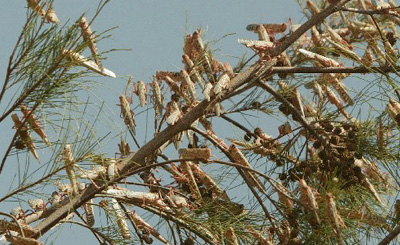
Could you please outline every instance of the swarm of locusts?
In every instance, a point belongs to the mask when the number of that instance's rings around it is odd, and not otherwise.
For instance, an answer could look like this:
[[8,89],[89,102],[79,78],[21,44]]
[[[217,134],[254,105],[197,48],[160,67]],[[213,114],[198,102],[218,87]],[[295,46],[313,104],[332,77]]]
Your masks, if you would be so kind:
[[[352,232],[366,228],[391,232],[393,222],[398,219],[398,207],[391,212],[383,196],[392,194],[394,186],[390,175],[379,165],[392,156],[389,148],[393,146],[391,138],[397,133],[400,125],[400,95],[395,85],[391,95],[386,97],[385,106],[377,120],[364,121],[355,114],[361,95],[347,88],[345,81],[352,71],[376,72],[397,67],[398,51],[395,45],[398,37],[397,27],[400,23],[400,12],[394,1],[348,1],[326,18],[319,21],[277,56],[273,51],[288,40],[302,27],[289,19],[287,23],[249,24],[246,29],[259,37],[254,40],[240,38],[237,42],[254,51],[257,65],[269,66],[266,73],[255,72],[248,88],[268,92],[272,95],[263,102],[258,96],[229,108],[222,101],[236,92],[233,87],[247,61],[236,66],[218,60],[208,44],[202,40],[203,31],[199,29],[185,37],[183,46],[182,69],[173,71],[157,71],[150,80],[133,82],[130,77],[125,92],[118,97],[120,117],[138,148],[139,123],[135,116],[148,109],[154,111],[154,136],[174,127],[189,113],[202,103],[210,103],[201,116],[145,158],[146,169],[137,174],[146,190],[137,188],[128,176],[120,176],[120,166],[128,161],[136,152],[125,138],[118,145],[120,157],[91,156],[84,159],[79,158],[74,145],[65,143],[58,159],[63,162],[68,182],[56,182],[57,189],[46,199],[32,199],[28,201],[29,209],[18,206],[10,212],[19,225],[12,221],[0,220],[0,230],[7,240],[33,239],[30,244],[41,244],[29,236],[37,232],[30,224],[40,219],[45,213],[58,208],[87,189],[89,185],[107,184],[95,198],[85,201],[82,206],[83,216],[77,210],[64,218],[62,222],[70,222],[78,216],[88,228],[97,226],[94,207],[100,207],[117,229],[121,240],[132,241],[133,235],[145,245],[156,241],[163,244],[173,243],[143,217],[138,208],[142,208],[178,225],[179,240],[183,244],[190,244],[197,239],[214,244],[309,244],[318,243],[317,236],[333,244],[343,244],[354,236]],[[27,149],[39,161],[36,144],[52,145],[33,109],[22,105],[22,117],[12,114],[16,134],[15,147],[19,150]],[[84,40],[92,53],[93,62],[72,50],[60,50],[61,55],[70,60],[72,65],[81,66],[104,76],[116,77],[114,73],[102,66],[94,34],[86,18],[82,17],[78,22]],[[261,209],[254,211],[231,190],[230,184],[209,173],[207,166],[215,163],[224,164],[235,168],[242,180],[256,197]],[[280,125],[273,128],[269,122],[250,129],[228,116],[243,112],[264,113],[269,108],[276,109],[277,117],[283,118]],[[316,18],[332,5],[342,1],[307,1],[302,6],[306,15],[311,19]],[[242,132],[243,138],[226,138],[219,136],[220,127],[215,120],[225,120]],[[33,0],[28,5],[48,22],[53,23],[53,9],[46,10]],[[301,68],[318,71],[307,78],[297,76]],[[168,158],[165,148],[176,149],[178,157]],[[259,210],[266,222],[262,224],[255,217]],[[265,162],[265,166],[254,166],[260,159]],[[91,169],[78,163],[92,162]],[[33,132],[40,137],[41,141],[35,140]]]

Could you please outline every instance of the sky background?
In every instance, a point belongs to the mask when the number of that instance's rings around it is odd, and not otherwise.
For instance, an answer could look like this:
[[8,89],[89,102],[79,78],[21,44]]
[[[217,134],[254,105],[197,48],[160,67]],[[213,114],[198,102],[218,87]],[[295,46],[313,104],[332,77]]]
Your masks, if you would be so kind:
[[[267,0],[259,1],[252,0],[246,1],[227,0],[213,1],[134,1],[120,0],[110,2],[100,14],[92,25],[92,30],[101,32],[114,27],[119,27],[108,33],[113,36],[98,43],[98,48],[102,51],[113,49],[130,49],[130,51],[120,51],[109,53],[103,65],[117,74],[118,79],[104,78],[97,78],[106,85],[98,90],[98,95],[106,101],[111,107],[118,103],[118,95],[123,92],[128,76],[132,75],[134,81],[142,80],[147,82],[151,81],[151,77],[159,70],[179,70],[184,66],[181,62],[184,35],[191,33],[200,27],[206,30],[205,40],[217,40],[226,35],[231,34],[213,45],[213,49],[217,49],[216,56],[219,60],[236,65],[238,58],[246,52],[251,56],[253,52],[237,43],[237,38],[257,39],[256,34],[246,31],[246,25],[253,23],[275,23],[288,22],[289,17],[293,19],[295,23],[304,21],[299,7],[296,1]],[[0,31],[0,79],[4,80],[8,60],[26,17],[26,0],[3,1]],[[99,2],[95,0],[80,1],[76,0],[54,0],[54,9],[63,24],[67,22],[71,24],[85,12],[88,19],[92,18]],[[50,238],[57,238],[54,244],[96,244],[96,240],[86,230],[71,226],[71,228],[65,228]],[[9,121],[0,125],[1,134],[0,149],[0,155],[3,155],[14,132]],[[7,178],[12,178],[15,173],[1,174],[1,183],[7,183]],[[1,184],[0,189],[0,196],[4,196],[7,192],[8,185]],[[9,207],[2,206],[0,211],[9,212]],[[4,105],[0,105],[0,110],[4,111]],[[120,108],[114,107],[118,114]],[[116,148],[109,151],[116,152]]]

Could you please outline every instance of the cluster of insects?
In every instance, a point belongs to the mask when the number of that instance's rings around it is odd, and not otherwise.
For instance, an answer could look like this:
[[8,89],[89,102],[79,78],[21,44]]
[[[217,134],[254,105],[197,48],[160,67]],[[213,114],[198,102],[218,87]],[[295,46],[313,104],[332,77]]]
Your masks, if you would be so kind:
[[[334,69],[343,68],[344,64],[337,61],[337,57],[342,56],[365,67],[377,64],[381,67],[393,66],[396,62],[398,52],[394,47],[398,36],[396,24],[400,23],[398,13],[393,2],[386,3],[381,0],[374,4],[368,0],[363,0],[348,11],[335,13],[328,19],[312,27],[309,32],[302,35],[286,50],[277,56],[272,52],[301,27],[293,23],[261,24],[249,24],[246,29],[257,34],[258,40],[239,39],[238,42],[252,49],[258,56],[257,64],[265,64],[270,61],[277,62],[273,68],[292,68],[307,65],[316,68],[333,69],[314,76],[312,80],[301,84],[315,95],[312,101],[302,96],[303,88],[288,82],[294,74],[279,74],[279,80],[275,81],[272,67],[261,80],[251,85],[262,87],[259,83],[268,83],[277,88],[268,90],[274,97],[275,106],[286,120],[276,129],[280,136],[274,137],[268,134],[262,126],[249,130],[239,123],[235,125],[246,132],[243,140],[226,140],[218,136],[218,127],[213,124],[213,117],[223,117],[230,113],[221,105],[221,98],[234,91],[231,84],[239,75],[231,65],[217,60],[202,38],[201,28],[185,37],[182,58],[183,68],[178,71],[157,71],[150,82],[128,80],[128,87],[132,92],[119,95],[120,116],[138,147],[135,113],[133,105],[154,109],[154,136],[166,128],[173,128],[186,115],[199,105],[208,103],[203,115],[171,138],[151,154],[146,156],[144,166],[158,163],[161,158],[171,163],[154,168],[149,168],[138,174],[148,191],[134,191],[121,185],[129,183],[128,178],[120,176],[120,166],[130,160],[135,154],[128,143],[122,140],[118,146],[121,158],[93,157],[84,160],[94,163],[91,169],[78,165],[83,160],[75,158],[74,145],[65,144],[60,154],[69,183],[56,182],[57,189],[47,199],[32,199],[28,201],[29,212],[18,206],[10,213],[22,226],[0,219],[0,231],[14,232],[6,239],[21,239],[19,228],[26,234],[36,234],[29,224],[37,220],[44,212],[57,209],[85,191],[90,184],[97,188],[105,183],[106,187],[99,192],[100,202],[90,199],[83,204],[84,217],[77,213],[88,228],[95,225],[94,206],[99,206],[107,215],[113,218],[123,240],[133,239],[128,222],[135,228],[140,241],[150,244],[156,239],[163,244],[169,244],[168,240],[136,212],[128,209],[125,205],[134,205],[171,219],[183,227],[197,231],[210,241],[219,244],[223,240],[230,244],[239,244],[239,234],[249,237],[260,244],[273,244],[274,239],[283,244],[302,244],[300,229],[305,224],[319,232],[326,226],[333,230],[337,243],[344,244],[343,232],[349,225],[358,226],[346,221],[348,217],[379,227],[383,226],[378,216],[364,206],[357,210],[349,210],[340,203],[340,191],[347,191],[360,186],[380,204],[384,204],[380,191],[389,191],[390,180],[377,165],[378,159],[361,149],[363,123],[352,116],[347,109],[357,102],[342,81],[350,74],[336,73]],[[225,155],[231,165],[235,167],[244,181],[253,192],[270,198],[272,192],[278,194],[278,201],[270,201],[278,211],[277,218],[270,219],[270,229],[259,231],[250,223],[237,230],[233,224],[223,228],[218,236],[203,227],[194,227],[188,217],[193,213],[198,217],[211,219],[229,217],[242,217],[248,212],[245,205],[233,200],[223,186],[205,170],[203,163],[217,162],[214,149]],[[21,106],[22,118],[15,114],[11,115],[16,131],[15,148],[21,150],[26,148],[39,161],[39,156],[30,133],[35,132],[47,146],[52,146],[32,108]],[[81,29],[82,37],[91,51],[93,61],[72,50],[61,50],[61,55],[69,59],[72,65],[84,67],[103,76],[116,77],[113,72],[103,67],[96,44],[96,38],[86,18],[82,17],[77,24]],[[36,0],[28,0],[29,6],[48,22],[58,23],[55,13],[52,9],[45,11]],[[391,97],[387,103],[386,112],[396,125],[400,126],[400,103]],[[268,170],[277,176],[276,181],[254,168],[250,156],[265,160],[267,164],[274,163]],[[307,0],[305,7],[309,16],[316,16],[327,6],[338,1],[322,1],[318,4]],[[379,27],[374,19],[356,17],[365,11],[376,11],[393,20]],[[383,149],[387,143],[384,136],[384,127],[380,121],[376,141],[379,149]],[[171,144],[178,150],[178,159],[170,160],[163,152]],[[246,109],[261,110],[265,105],[256,100]],[[363,50],[355,50],[361,39],[366,46]],[[161,168],[168,173],[168,178],[159,177]],[[63,221],[71,220],[76,214],[71,212]],[[377,41],[376,36],[381,36],[382,44]],[[363,10],[352,9],[356,6],[362,6]],[[194,241],[188,235],[186,242]],[[182,147],[183,142],[187,143],[187,147]],[[173,182],[167,184],[165,178]],[[136,167],[144,167],[138,163]]]

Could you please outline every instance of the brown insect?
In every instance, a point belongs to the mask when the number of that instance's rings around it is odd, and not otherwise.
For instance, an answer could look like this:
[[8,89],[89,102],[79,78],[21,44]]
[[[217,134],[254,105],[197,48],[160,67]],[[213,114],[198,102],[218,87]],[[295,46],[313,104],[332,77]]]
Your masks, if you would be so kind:
[[128,100],[127,100],[125,95],[120,95],[119,98],[120,101],[121,115],[124,121],[124,122],[130,131],[134,134],[135,134],[135,128],[136,124],[135,122],[134,113],[130,108],[130,106]]
[[24,118],[27,118],[27,121],[30,126],[42,139],[48,146],[52,146],[51,145],[46,135],[41,126],[39,119],[33,114],[31,110],[30,110],[25,106],[21,106],[20,108],[24,116]]
[[328,86],[324,86],[323,88],[330,103],[336,106],[341,113],[347,118],[349,118],[349,116],[345,110],[344,107],[340,101],[334,93],[330,90]]
[[72,61],[74,65],[78,66],[82,66],[88,69],[104,76],[108,76],[113,78],[117,78],[116,77],[115,73],[103,67],[99,67],[96,63],[73,51],[69,50],[63,50],[61,54],[67,57]]
[[40,0],[27,0],[28,6],[33,10],[39,13],[39,15],[43,17],[44,18],[46,22],[52,23],[59,24],[60,22],[54,10],[50,9],[49,8],[46,12],[40,4]]
[[78,194],[79,193],[78,188],[78,184],[76,175],[75,170],[75,163],[74,159],[72,155],[71,147],[68,143],[67,145],[65,145],[63,153],[63,158],[65,166],[65,169],[70,181],[72,188],[72,195],[74,196]]
[[[271,24],[262,24],[266,30],[267,30],[268,34],[272,34],[281,33],[285,32],[287,28],[287,24],[285,23],[273,23]],[[246,28],[246,30],[251,31],[256,31],[256,28],[261,24],[249,24]]]
[[167,240],[155,229],[139,216],[136,212],[132,211],[128,211],[127,214],[130,220],[135,224],[137,229],[141,231],[145,234],[149,233],[160,241],[165,244],[169,244]]
[[28,201],[28,205],[36,212],[40,211],[44,211],[46,208],[46,202],[42,199],[29,199]]
[[131,153],[129,144],[122,139],[121,138],[121,143],[119,144],[118,145],[121,156],[123,156],[124,157],[129,155],[129,153]]
[[310,11],[313,16],[318,14],[321,10],[319,8],[313,1],[309,0],[307,0],[306,4]]
[[307,184],[304,179],[300,179],[299,181],[301,194],[301,201],[305,207],[312,211],[317,223],[320,224],[320,220],[317,212],[318,208],[318,204],[312,190]]
[[129,228],[125,219],[121,208],[117,200],[113,198],[111,199],[112,203],[112,207],[114,212],[114,214],[117,220],[117,224],[119,228],[119,230],[121,234],[124,239],[131,239],[131,236]]
[[147,104],[147,90],[146,86],[143,81],[139,81],[136,86],[137,96],[138,94],[140,106],[142,107]]
[[[191,79],[189,75],[185,70],[181,70],[181,75],[183,78],[184,84],[187,89],[188,89],[190,96],[191,94],[192,100],[197,100],[196,89],[194,84]],[[182,92],[182,89],[181,90]]]
[[88,226],[92,227],[93,226],[95,222],[93,210],[93,201],[91,198],[89,201],[84,204],[84,208],[86,215],[86,221],[88,225]]
[[338,239],[339,243],[342,243],[342,240],[340,230],[341,226],[343,228],[347,228],[338,212],[336,208],[336,204],[335,204],[333,196],[331,193],[327,193],[326,195],[325,206],[329,220],[335,232]]
[[[232,144],[229,148],[229,152],[234,161],[238,164],[247,167],[252,168],[252,167],[243,154],[240,150],[240,149],[235,146],[237,145]],[[261,181],[255,173],[247,170],[243,170],[243,171],[251,183],[257,188],[261,191],[266,191],[265,187]]]
[[89,48],[90,49],[95,61],[95,62],[100,69],[102,69],[102,65],[98,55],[98,50],[97,46],[95,42],[95,36],[91,29],[89,24],[85,16],[82,16],[82,17],[79,22],[79,27],[80,25],[82,35],[84,39],[88,44]]
[[17,115],[18,114],[12,114],[11,117],[14,123],[14,127],[17,131],[17,133],[23,144],[27,146],[27,147],[31,152],[36,159],[39,160],[38,154],[37,153],[35,144],[34,144],[30,134],[25,126],[22,126],[22,123]]
[[342,65],[336,61],[335,60],[321,55],[310,51],[305,50],[300,48],[298,51],[303,54],[303,55],[309,59],[317,61],[319,63],[325,67],[338,67]]
[[224,232],[224,236],[226,240],[227,244],[235,245],[239,245],[238,239],[233,228],[231,227],[230,227]]
[[162,115],[162,111],[164,108],[164,99],[159,84],[155,79],[152,84],[153,98],[154,102],[154,106],[156,117]]

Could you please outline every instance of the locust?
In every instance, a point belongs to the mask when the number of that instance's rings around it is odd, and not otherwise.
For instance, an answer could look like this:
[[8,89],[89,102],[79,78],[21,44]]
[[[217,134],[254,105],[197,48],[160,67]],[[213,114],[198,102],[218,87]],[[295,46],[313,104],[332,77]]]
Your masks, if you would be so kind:
[[72,61],[74,65],[86,67],[88,69],[104,76],[113,77],[111,78],[116,78],[116,77],[115,73],[103,67],[99,67],[96,63],[88,59],[76,52],[69,50],[64,49],[61,54],[67,57]]
[[304,179],[300,179],[299,181],[301,194],[301,201],[306,208],[312,211],[316,222],[319,224],[320,224],[320,220],[317,212],[318,208],[318,204],[315,198],[314,194],[311,189],[307,184],[305,180]]
[[[66,195],[71,195],[73,191],[73,188],[71,184],[62,183],[56,180],[55,185],[58,189],[60,193],[59,193],[61,196]],[[85,189],[86,188],[86,184],[84,183],[78,183],[78,191],[81,191]]]
[[334,91],[330,90],[328,86],[323,86],[323,90],[324,90],[328,100],[331,104],[335,105],[342,114],[347,118],[349,118],[349,116],[345,110],[344,107],[340,101],[337,97],[333,92]]
[[320,33],[319,32],[314,25],[311,29],[311,39],[315,47],[323,47],[323,40]]
[[212,83],[208,82],[208,84],[207,82],[204,88],[203,93],[204,98],[208,101],[210,101],[211,92],[213,87]]
[[116,198],[119,198],[124,199],[128,202],[133,203],[137,205],[139,204],[142,205],[150,205],[159,208],[163,211],[170,212],[171,210],[167,204],[166,204],[158,193],[138,192],[129,190],[129,189],[118,187],[114,187],[116,188],[106,190],[105,193],[111,195]]
[[83,17],[80,19],[79,25],[81,29],[81,32],[84,39],[88,44],[90,50],[94,58],[95,62],[100,69],[100,70],[104,70],[103,69],[100,59],[99,60],[98,49],[95,40],[95,36],[91,29],[89,24],[85,16],[81,16]]
[[319,8],[313,1],[309,0],[307,0],[306,4],[310,11],[313,16],[318,14],[318,12],[319,14],[321,10]]
[[276,182],[275,184],[275,188],[278,194],[278,199],[281,204],[290,210],[293,210],[294,206],[292,201],[290,197],[290,191],[284,186],[280,182]]
[[261,25],[257,25],[257,26],[253,31],[257,33],[258,35],[259,40],[262,41],[271,41],[271,40],[267,31],[265,27],[266,26],[259,24]]
[[117,220],[117,224],[119,228],[119,230],[121,234],[124,239],[131,239],[131,236],[130,231],[121,208],[117,200],[113,198],[111,199],[112,203],[112,208],[114,212],[114,214]]
[[78,188],[78,184],[76,175],[75,170],[75,161],[72,155],[71,147],[68,143],[67,145],[65,145],[63,152],[63,158],[65,166],[65,169],[71,184],[72,188],[72,195],[75,196],[79,193]]
[[36,212],[40,211],[44,211],[46,207],[46,202],[42,199],[29,199],[28,201],[28,205]]
[[214,85],[213,90],[214,94],[218,96],[219,95],[229,86],[230,82],[230,78],[228,74],[226,73],[224,73],[218,80],[216,84]]
[[234,245],[239,245],[238,239],[233,228],[231,227],[230,227],[224,232],[224,236],[226,240],[227,244]]
[[377,139],[376,141],[378,146],[380,150],[383,150],[385,145],[384,134],[383,124],[381,120],[380,119],[378,124],[377,131]]
[[15,217],[15,219],[19,220],[19,222],[26,223],[25,218],[25,213],[21,206],[17,206],[17,207],[12,209],[10,213],[11,215]]
[[154,108],[156,117],[162,115],[162,111],[164,108],[164,99],[159,84],[155,79],[152,84],[153,97],[154,103]]
[[392,105],[396,112],[396,114],[400,114],[400,103],[396,101],[392,98],[389,98],[389,103]]
[[321,64],[322,66],[327,67],[339,67],[342,65],[336,61],[332,59],[318,54],[310,51],[305,50],[300,48],[298,51],[308,58],[312,60],[314,60]]
[[305,117],[303,104],[301,96],[296,87],[288,85],[287,83],[282,81],[278,81],[278,84],[280,88],[280,91],[286,96],[288,101],[301,113],[304,118],[304,115]]
[[28,106],[21,106],[20,108],[24,116],[25,119],[26,117],[27,122],[30,126],[42,139],[48,146],[52,146],[51,145],[45,133],[42,128],[39,119],[32,113],[33,112],[26,107]]
[[142,107],[147,104],[147,90],[146,86],[143,81],[139,81],[136,86],[137,96],[138,94],[140,106]]
[[379,194],[376,190],[375,188],[369,180],[368,178],[365,178],[362,183],[362,184],[374,197],[381,205],[384,205],[384,203],[381,198]]
[[183,173],[187,178],[190,191],[191,195],[192,198],[198,201],[202,201],[202,197],[197,183],[192,170],[191,165],[195,164],[194,163],[189,161],[182,161],[181,164],[181,168]]
[[[240,149],[235,146],[237,145],[232,144],[229,148],[229,150],[228,150],[231,155],[232,159],[238,164],[247,167],[252,168],[252,167],[243,154],[240,150]],[[266,190],[265,187],[261,181],[254,172],[250,172],[247,170],[243,170],[243,172],[247,177],[252,185],[258,189],[263,192]]]
[[270,48],[274,47],[274,45],[271,41],[263,40],[256,40],[242,39],[238,39],[238,43],[245,45],[246,47],[255,48]]
[[167,74],[163,80],[167,83],[168,87],[172,90],[170,91],[173,92],[177,94],[183,95],[183,93],[178,85],[177,81],[176,81],[169,76]]
[[60,202],[62,201],[63,197],[61,194],[56,191],[54,191],[51,195],[50,199],[49,197],[49,203],[52,205],[50,206],[56,208],[60,206]]
[[127,100],[125,95],[120,95],[119,98],[120,101],[121,115],[123,119],[125,124],[132,133],[133,134],[135,134],[135,128],[136,126],[134,114],[130,107],[128,100]]
[[391,8],[390,4],[385,2],[384,0],[376,0],[376,9],[378,10],[387,9]]
[[46,12],[40,4],[40,0],[27,0],[28,6],[33,10],[37,12],[38,12],[39,15],[43,17],[45,21],[50,23],[59,24],[60,22],[54,10],[52,9],[48,9]]
[[[199,29],[193,33],[192,38],[194,46],[198,51],[198,52],[204,56],[203,58],[204,58],[203,66],[206,71],[212,70],[211,69],[211,59],[206,51],[206,49],[203,41],[201,35],[201,30]],[[210,73],[207,73],[207,75],[210,75]]]
[[190,166],[195,178],[199,179],[201,183],[217,197],[223,198],[223,199],[228,201],[230,199],[229,198],[225,191],[221,188],[218,185],[212,178],[209,174],[208,174],[197,164],[191,164]]
[[[189,93],[194,101],[197,100],[196,89],[194,84],[191,79],[189,75],[185,70],[181,70],[181,75],[183,78],[184,83],[181,83],[185,85],[189,92]],[[183,91],[183,89],[180,90]]]
[[330,192],[326,194],[325,207],[326,211],[330,222],[336,234],[338,240],[340,244],[344,244],[343,243],[341,236],[340,228],[347,228],[337,210],[336,207],[333,196]]
[[204,89],[204,84],[205,84],[203,79],[199,73],[199,72],[196,68],[194,63],[190,58],[188,55],[185,54],[182,56],[183,62],[186,66],[186,69],[189,74],[193,74],[194,77],[196,82],[200,85],[201,89]]
[[149,233],[156,238],[161,242],[165,244],[169,244],[169,242],[155,229],[138,215],[136,212],[132,211],[127,211],[127,214],[130,220],[134,223],[138,230],[145,234]]
[[339,35],[336,31],[332,29],[329,25],[325,24],[325,27],[328,33],[333,40],[334,41],[337,43],[341,43],[340,44],[345,46],[349,49],[352,49],[352,46]]
[[365,51],[363,56],[361,60],[362,64],[366,66],[367,67],[372,66],[374,61],[373,58],[371,51],[368,47]]
[[179,152],[181,158],[184,159],[196,158],[203,159],[203,161],[207,161],[210,159],[211,155],[211,149],[209,148],[183,148],[185,149],[180,149]]
[[348,93],[347,94],[347,89],[343,82],[337,78],[339,76],[336,74],[329,73],[323,76],[323,77],[325,81],[333,86],[333,87],[337,92],[343,101],[349,105],[353,105],[354,103],[352,99]]
[[12,114],[11,117],[14,123],[14,127],[16,130],[19,137],[22,141],[24,145],[28,148],[36,159],[39,160],[39,157],[37,153],[35,144],[34,144],[30,134],[25,126],[22,126],[22,123],[17,115],[18,114]]
[[167,104],[166,111],[166,120],[167,124],[172,125],[176,123],[179,119],[181,117],[181,113],[180,109],[178,105],[175,101],[171,101]]
[[285,23],[272,23],[270,24],[251,24],[247,25],[246,30],[256,32],[259,25],[263,25],[263,27],[267,30],[268,34],[273,35],[271,34],[281,33],[285,32],[287,28],[287,24]]
[[220,117],[222,112],[222,107],[221,103],[217,102],[219,103],[215,103],[214,108],[215,115],[218,117]]
[[270,239],[265,238],[262,233],[264,232],[262,231],[258,231],[256,230],[252,227],[248,227],[244,230],[247,232],[252,236],[258,240],[256,241],[260,242],[257,244],[264,245],[274,245],[272,238],[272,236],[268,230],[269,238]]
[[131,152],[129,144],[126,142],[121,138],[121,143],[119,144],[118,145],[119,150],[122,157],[124,157],[128,156]]
[[91,227],[93,226],[95,222],[93,210],[93,199],[90,199],[89,201],[84,204],[84,208],[86,215],[86,219],[87,225]]
[[368,39],[367,42],[368,42],[368,46],[372,51],[374,55],[376,58],[376,60],[380,66],[385,66],[386,64],[385,54],[378,45],[378,43],[374,40]]

